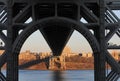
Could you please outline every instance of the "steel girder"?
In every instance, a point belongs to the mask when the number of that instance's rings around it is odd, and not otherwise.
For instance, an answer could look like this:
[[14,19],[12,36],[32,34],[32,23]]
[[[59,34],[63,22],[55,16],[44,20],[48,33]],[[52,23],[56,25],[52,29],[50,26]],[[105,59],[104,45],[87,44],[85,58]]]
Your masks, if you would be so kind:
[[[12,16],[13,22],[12,26],[14,31],[11,33],[14,33],[15,34],[14,39],[13,41],[17,40],[16,38],[20,35],[18,34],[17,34],[19,30],[23,30],[27,28],[30,23],[26,24],[25,22],[31,17],[32,18],[32,22],[31,23],[35,22],[44,18],[58,16],[60,16],[72,19],[76,21],[77,22],[79,22],[81,18],[84,18],[89,23],[84,23],[85,26],[89,28],[88,29],[96,30],[99,26],[99,14],[98,16],[99,10],[99,4],[98,0],[84,0],[86,1],[80,0],[59,0],[14,0],[14,3],[10,3],[12,4]],[[105,29],[110,31],[106,36],[106,43],[108,42],[115,33],[119,36],[120,36],[119,19],[114,13],[112,10],[120,10],[120,1],[118,0],[105,0],[106,7],[105,18],[105,24],[106,28]],[[4,42],[6,45],[7,36],[1,31],[9,29],[8,28],[7,23],[8,18],[7,17],[8,13],[7,0],[0,0],[0,31],[1,29],[0,37]],[[109,75],[114,74],[119,75],[120,71],[120,65],[113,59],[107,51],[106,53],[106,58],[108,59],[107,61],[113,69],[113,72],[110,73],[107,78],[107,81],[116,81],[116,80],[119,76],[116,78],[117,77],[113,77],[113,79],[109,78]],[[7,56],[6,52],[0,57],[1,66],[7,61],[2,59],[6,59]],[[108,46],[108,48],[116,49],[120,49],[120,46]],[[72,13],[71,9],[74,9],[76,13]],[[43,12],[41,14],[43,17],[42,17],[37,14],[40,14],[39,12]],[[72,14],[68,14],[66,11],[67,8],[68,10],[68,12]],[[40,11],[35,11],[38,9],[40,9]],[[59,12],[64,12],[62,13],[57,13]],[[48,12],[45,11],[49,10],[48,11]],[[93,8],[95,7],[96,9]]]

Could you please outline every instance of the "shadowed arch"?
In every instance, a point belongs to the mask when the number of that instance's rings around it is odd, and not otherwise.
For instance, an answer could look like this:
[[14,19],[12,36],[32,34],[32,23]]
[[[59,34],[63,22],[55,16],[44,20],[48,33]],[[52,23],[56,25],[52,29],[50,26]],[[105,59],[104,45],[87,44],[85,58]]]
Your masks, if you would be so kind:
[[42,19],[34,23],[32,23],[27,27],[26,28],[18,37],[14,43],[13,46],[12,54],[18,55],[20,51],[22,46],[25,41],[32,33],[41,28],[45,27],[45,26],[50,24],[53,23],[60,22],[62,24],[67,24],[67,26],[78,31],[80,33],[86,38],[90,45],[93,51],[93,53],[98,53],[99,51],[99,45],[96,39],[92,33],[85,27],[83,23],[75,21],[74,20],[62,17],[51,17],[43,19]]

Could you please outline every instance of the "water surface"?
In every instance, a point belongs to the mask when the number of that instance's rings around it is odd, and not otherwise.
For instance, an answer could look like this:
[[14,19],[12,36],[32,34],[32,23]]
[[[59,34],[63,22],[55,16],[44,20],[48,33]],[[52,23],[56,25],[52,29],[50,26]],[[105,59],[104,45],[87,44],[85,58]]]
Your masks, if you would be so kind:
[[[19,81],[94,81],[94,70],[71,70],[59,72],[59,71],[56,72],[52,71],[48,71],[44,70],[46,71],[38,70],[19,70]],[[5,70],[1,71],[5,74],[6,73]],[[120,81],[120,79],[118,80],[119,81]]]

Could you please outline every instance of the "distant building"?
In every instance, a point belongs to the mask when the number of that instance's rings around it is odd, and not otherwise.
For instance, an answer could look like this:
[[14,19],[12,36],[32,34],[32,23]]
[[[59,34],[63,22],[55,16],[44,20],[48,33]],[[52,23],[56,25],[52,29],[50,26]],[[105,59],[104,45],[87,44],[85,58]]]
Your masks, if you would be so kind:
[[72,51],[70,47],[66,46],[63,51],[61,55],[61,56],[70,57],[77,55],[79,54],[73,53],[72,52]]
[[51,53],[49,52],[45,52],[43,53],[42,51],[40,54],[39,52],[40,59],[41,59],[51,56]]
[[81,57],[87,57],[85,58],[93,57],[93,54],[91,53],[81,53]]
[[36,55],[35,57],[34,53],[31,53],[30,50],[28,50],[25,52],[20,53],[19,58],[19,60],[35,60],[36,59]]
[[49,61],[49,69],[52,70],[65,70],[66,68],[65,61],[65,57],[61,56],[56,56],[52,57]]
[[[19,58],[21,60],[26,60],[24,61],[28,60],[27,61],[39,59],[43,59],[47,57],[51,57],[49,61],[49,69],[55,69],[56,68],[56,64],[59,68],[57,69],[65,69],[66,67],[65,62],[65,58],[68,57],[73,57],[77,55],[83,57],[87,58],[92,57],[93,57],[93,54],[91,53],[82,53],[76,54],[78,53],[73,53],[71,49],[69,48],[71,47],[66,46],[63,51],[61,55],[62,56],[52,56],[52,52],[46,52],[34,53],[29,51],[31,50],[28,50],[25,52],[20,53]],[[112,51],[111,54],[116,60],[120,60],[120,52],[116,51]],[[5,51],[3,49],[1,52],[0,50],[0,54],[1,54]]]
[[71,47],[66,46],[63,51],[61,55],[62,56],[53,56],[49,61],[49,65],[50,63],[49,68],[49,69],[53,69],[53,70],[57,68],[55,67],[58,66],[58,68],[57,69],[64,70],[66,69],[65,61],[65,57],[71,57],[79,54],[72,53],[71,49],[69,48]]

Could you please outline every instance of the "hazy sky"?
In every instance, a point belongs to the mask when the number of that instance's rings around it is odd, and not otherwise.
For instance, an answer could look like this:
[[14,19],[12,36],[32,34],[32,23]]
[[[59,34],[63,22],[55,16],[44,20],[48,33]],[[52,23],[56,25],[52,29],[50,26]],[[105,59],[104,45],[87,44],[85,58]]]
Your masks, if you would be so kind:
[[[36,32],[35,32],[27,39],[22,48],[22,51],[27,50],[25,49],[29,50],[30,49],[32,51],[36,52],[40,52],[51,51],[48,45],[42,35],[39,31],[38,29]],[[88,43],[84,37],[76,31],[74,31],[74,32],[67,44],[67,46],[68,46],[73,50],[71,51],[79,53],[82,52],[87,52],[85,51],[90,52],[91,52],[91,49]]]
[[[22,48],[22,51],[29,50],[36,52],[44,52],[51,51],[49,47],[43,37],[39,31],[39,30],[35,32],[27,39]],[[76,31],[75,30],[69,41],[67,44],[67,46],[68,46],[73,50],[71,51],[79,53],[82,52],[92,52],[91,48],[87,41],[81,34]],[[120,39],[115,33],[114,37],[108,42],[114,42],[112,43],[116,44],[120,45]],[[120,11],[114,11],[116,15],[120,18]],[[84,22],[86,21],[82,19],[83,23]]]
[[[50,52],[51,51],[48,45],[41,34],[42,33],[38,30],[32,34],[25,42],[21,50],[21,51],[30,50],[33,52]],[[76,31],[75,30],[69,41],[67,44],[67,46],[68,46],[73,50],[71,51],[79,53],[82,52],[92,52],[91,48],[87,41],[81,34]],[[114,37],[108,42],[114,42],[112,43],[116,44],[120,45],[120,39],[115,33]],[[116,15],[120,18],[120,11],[118,10],[116,11],[114,11]],[[85,23],[86,22],[83,18],[82,21],[83,22]],[[26,23],[31,21],[31,19],[29,19]]]

